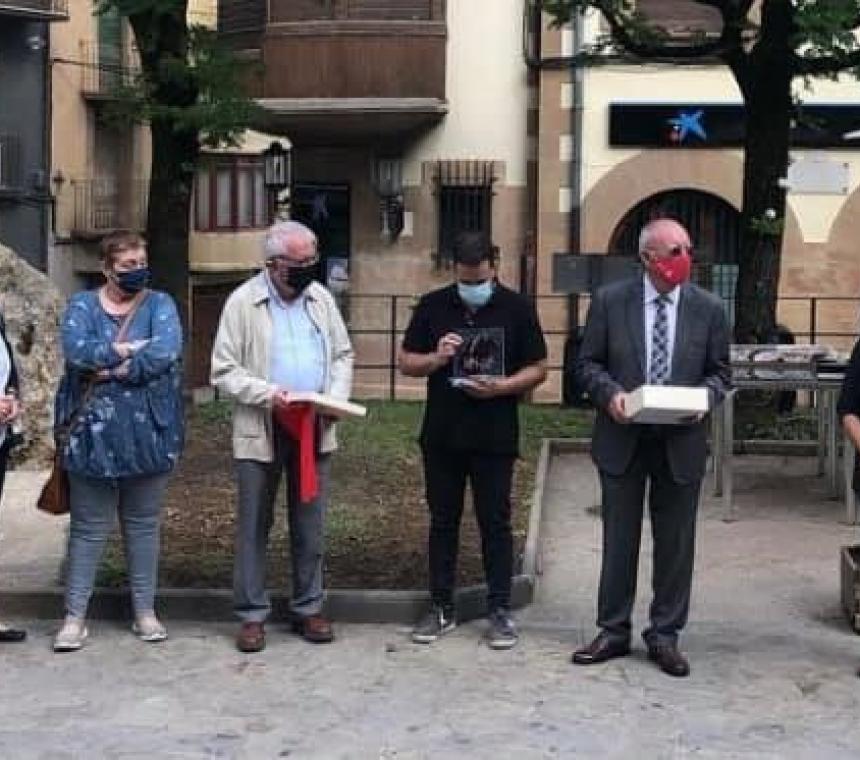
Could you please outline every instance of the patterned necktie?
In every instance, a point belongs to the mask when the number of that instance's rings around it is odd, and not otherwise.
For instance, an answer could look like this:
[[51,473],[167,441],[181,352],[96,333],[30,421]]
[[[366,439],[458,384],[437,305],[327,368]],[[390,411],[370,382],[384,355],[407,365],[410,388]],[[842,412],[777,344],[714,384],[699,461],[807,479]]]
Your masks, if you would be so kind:
[[668,361],[669,357],[668,346],[668,326],[667,305],[669,300],[666,295],[660,295],[655,301],[655,311],[652,330],[650,373],[649,383],[656,385],[663,385],[668,378],[669,372]]

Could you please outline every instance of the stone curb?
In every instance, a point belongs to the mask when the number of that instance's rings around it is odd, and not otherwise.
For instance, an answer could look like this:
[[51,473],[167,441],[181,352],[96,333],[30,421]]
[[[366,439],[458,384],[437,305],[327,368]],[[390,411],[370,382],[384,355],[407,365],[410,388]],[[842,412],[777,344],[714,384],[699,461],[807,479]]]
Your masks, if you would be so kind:
[[[325,613],[335,621],[354,623],[413,623],[427,607],[429,596],[426,591],[408,590],[331,589],[326,592]],[[232,591],[228,589],[169,588],[160,590],[157,599],[158,612],[167,620],[183,620],[213,622],[235,620],[232,605]],[[58,619],[62,617],[63,603],[63,589],[59,587],[51,589],[41,588],[0,589],[0,605],[5,619]],[[94,591],[89,614],[90,619],[127,620],[131,618],[130,598],[126,589],[98,588]],[[480,584],[457,590],[456,601],[458,619],[465,621],[484,616],[486,612],[486,585]],[[534,579],[523,575],[514,576],[512,588],[512,607],[521,609],[533,600]],[[271,595],[273,608],[271,620],[288,620],[288,595],[274,591]]]
[[[326,591],[325,613],[335,621],[355,623],[413,623],[429,604],[429,593],[423,590],[330,589]],[[513,578],[511,604],[516,610],[525,607],[533,600],[536,580],[539,570],[540,529],[544,496],[544,480],[547,474],[551,455],[563,441],[556,439],[544,439],[539,457],[522,564],[522,572]],[[167,620],[224,621],[235,620],[232,607],[232,590],[225,589],[165,588],[159,590],[157,600],[159,611]],[[63,608],[63,588],[59,587],[19,587],[0,589],[0,609],[6,618],[60,619]],[[90,617],[94,619],[127,620],[131,615],[129,594],[126,589],[96,588],[90,606]],[[486,615],[486,583],[458,589],[455,598],[458,620],[466,621]],[[288,608],[289,596],[275,591],[271,596],[274,620],[285,620],[289,617]]]

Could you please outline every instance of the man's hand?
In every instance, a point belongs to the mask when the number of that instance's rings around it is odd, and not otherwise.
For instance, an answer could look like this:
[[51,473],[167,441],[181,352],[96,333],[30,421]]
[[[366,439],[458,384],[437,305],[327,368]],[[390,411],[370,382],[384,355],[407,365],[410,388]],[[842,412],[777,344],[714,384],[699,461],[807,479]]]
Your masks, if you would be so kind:
[[622,392],[618,392],[612,397],[608,405],[606,410],[610,417],[616,422],[620,424],[629,424],[630,420],[626,413],[625,402],[626,394]]
[[477,378],[473,377],[467,379],[467,382],[463,382],[459,387],[468,395],[477,399],[487,399],[505,395],[507,391],[504,378]]
[[440,338],[438,342],[435,354],[437,364],[441,367],[447,365],[457,352],[463,341],[461,336],[453,332],[449,332]]

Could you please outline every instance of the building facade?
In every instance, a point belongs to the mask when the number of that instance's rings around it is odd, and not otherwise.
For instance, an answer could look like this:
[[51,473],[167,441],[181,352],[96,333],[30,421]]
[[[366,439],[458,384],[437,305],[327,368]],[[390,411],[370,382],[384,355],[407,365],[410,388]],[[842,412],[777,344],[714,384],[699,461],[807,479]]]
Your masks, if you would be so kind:
[[0,3],[0,242],[16,251],[35,267],[45,269],[50,230],[50,205],[51,201],[49,175],[50,153],[49,129],[50,123],[48,94],[50,90],[51,72],[49,61],[50,22],[64,22],[69,18],[65,0],[12,0]]
[[[326,282],[340,295],[358,353],[357,385],[361,394],[384,394],[391,391],[393,352],[417,294],[450,281],[450,245],[459,230],[481,231],[500,248],[502,279],[519,289],[529,229],[527,110],[529,94],[528,73],[523,54],[522,0],[355,0],[320,3],[313,0],[219,0],[219,31],[244,58],[260,63],[263,74],[250,85],[266,112],[264,130],[288,136],[293,145],[292,216],[312,226],[320,237]],[[417,385],[396,377],[399,395],[417,390]]]

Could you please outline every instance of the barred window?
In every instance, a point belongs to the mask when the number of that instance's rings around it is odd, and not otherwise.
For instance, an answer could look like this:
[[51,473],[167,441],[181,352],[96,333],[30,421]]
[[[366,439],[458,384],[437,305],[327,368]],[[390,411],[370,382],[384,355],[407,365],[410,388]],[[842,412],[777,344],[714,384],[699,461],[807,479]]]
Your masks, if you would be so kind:
[[478,232],[484,235],[488,243],[492,243],[492,210],[493,186],[495,178],[493,161],[453,161],[438,161],[435,170],[435,189],[438,205],[438,245],[436,255],[437,263],[450,262],[454,240],[460,232]]

